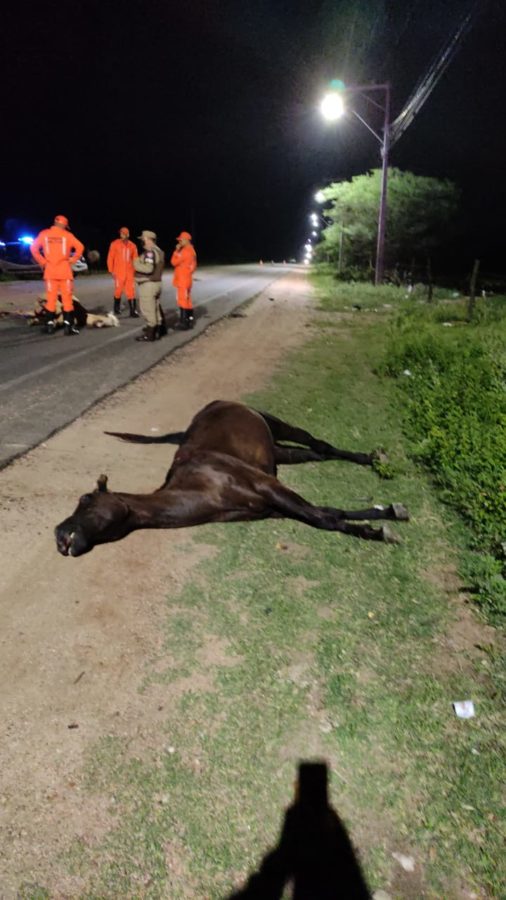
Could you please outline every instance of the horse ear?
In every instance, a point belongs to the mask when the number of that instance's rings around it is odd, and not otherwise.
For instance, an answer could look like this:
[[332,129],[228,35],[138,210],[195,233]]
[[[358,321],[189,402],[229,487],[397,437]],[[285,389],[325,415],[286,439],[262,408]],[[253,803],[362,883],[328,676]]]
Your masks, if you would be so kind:
[[97,481],[97,485],[96,492],[107,492],[108,490],[107,486],[108,478],[105,474],[99,476]]

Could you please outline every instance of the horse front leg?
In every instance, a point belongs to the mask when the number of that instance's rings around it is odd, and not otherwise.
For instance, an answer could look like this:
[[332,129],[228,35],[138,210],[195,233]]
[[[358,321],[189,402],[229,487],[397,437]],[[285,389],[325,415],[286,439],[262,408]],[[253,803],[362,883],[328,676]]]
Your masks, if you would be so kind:
[[329,512],[334,512],[342,516],[347,520],[355,521],[366,520],[381,520],[404,521],[409,521],[409,513],[407,509],[403,504],[398,503],[394,503],[387,506],[379,505],[369,508],[358,510],[337,510],[330,507],[321,507]]
[[[274,479],[266,479],[256,485],[257,492],[267,503],[273,517],[281,517],[294,519],[315,528],[331,531],[336,531],[363,539],[395,543],[399,543],[399,539],[386,525],[379,528],[374,528],[368,524],[357,524],[347,520],[347,511],[330,507],[318,507],[311,504],[303,498]],[[371,514],[366,518],[395,518],[395,515],[385,514],[385,510],[374,509],[354,512],[350,514],[357,519],[366,517],[365,513]],[[382,511],[382,516],[377,514]]]

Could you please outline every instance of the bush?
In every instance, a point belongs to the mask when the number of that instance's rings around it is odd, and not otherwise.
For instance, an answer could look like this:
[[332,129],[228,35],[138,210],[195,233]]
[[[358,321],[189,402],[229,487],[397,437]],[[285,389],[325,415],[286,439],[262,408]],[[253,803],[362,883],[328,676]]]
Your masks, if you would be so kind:
[[[500,561],[506,536],[506,369],[503,350],[506,333],[506,314],[496,304],[493,317],[480,312],[481,325],[447,329],[441,325],[441,309],[420,310],[400,316],[392,331],[383,371],[400,379],[407,401],[406,429],[412,441],[412,454],[430,469],[442,490],[444,499],[458,509],[471,528],[473,546],[487,555],[482,565],[474,564],[474,586],[480,589],[482,601],[498,615],[505,612],[506,586]],[[490,560],[495,564],[491,577]],[[485,327],[494,321],[494,328]]]

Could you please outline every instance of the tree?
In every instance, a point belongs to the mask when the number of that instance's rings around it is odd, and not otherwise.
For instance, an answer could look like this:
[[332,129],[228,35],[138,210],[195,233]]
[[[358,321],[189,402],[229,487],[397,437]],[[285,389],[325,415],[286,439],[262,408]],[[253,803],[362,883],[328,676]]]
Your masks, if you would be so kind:
[[[393,168],[388,173],[387,231],[385,253],[387,264],[391,266],[398,262],[408,262],[413,258],[424,259],[443,243],[447,237],[459,205],[460,191],[451,181],[416,175]],[[318,246],[320,256],[343,263],[343,254],[347,266],[371,267],[375,255],[381,170],[373,170],[367,174],[356,176],[349,181],[331,184],[323,190],[324,196],[331,205],[325,213],[332,223],[322,233],[323,240]]]

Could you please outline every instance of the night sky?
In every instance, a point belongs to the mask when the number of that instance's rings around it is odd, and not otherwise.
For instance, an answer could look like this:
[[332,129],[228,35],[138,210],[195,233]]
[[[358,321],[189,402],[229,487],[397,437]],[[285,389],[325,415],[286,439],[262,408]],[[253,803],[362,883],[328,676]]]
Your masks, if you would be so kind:
[[[0,237],[8,237],[20,227],[33,231],[50,223],[57,212],[69,216],[72,230],[91,248],[103,249],[124,223],[135,236],[144,228],[156,230],[166,251],[181,228],[193,230],[200,259],[217,260],[288,258],[300,254],[314,190],[327,181],[361,173],[379,164],[378,144],[352,116],[330,127],[321,120],[317,105],[329,79],[337,77],[348,83],[392,81],[394,117],[469,7],[471,0],[308,0],[255,0],[116,2],[66,2],[11,3],[1,16],[0,51],[2,106]],[[465,191],[461,247],[464,268],[470,268],[473,254],[481,256],[486,267],[502,270],[506,192],[506,136],[505,113],[506,3],[501,0],[483,0],[481,13],[449,68],[412,125],[393,150],[391,164],[422,174],[453,178]]]

